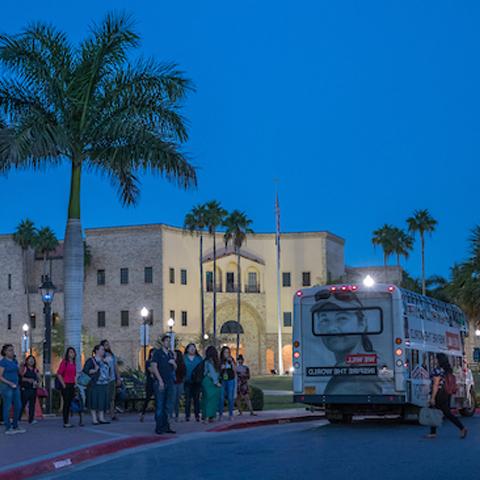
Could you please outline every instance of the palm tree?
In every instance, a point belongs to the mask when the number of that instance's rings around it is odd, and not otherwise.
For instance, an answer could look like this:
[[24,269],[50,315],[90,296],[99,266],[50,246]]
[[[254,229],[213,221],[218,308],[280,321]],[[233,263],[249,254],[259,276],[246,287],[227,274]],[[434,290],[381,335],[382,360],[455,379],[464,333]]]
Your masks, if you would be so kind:
[[217,314],[216,301],[216,293],[217,288],[216,277],[216,234],[218,227],[223,226],[224,219],[227,214],[227,210],[223,209],[218,201],[210,201],[205,204],[205,217],[206,227],[213,240],[213,337],[216,338]]
[[184,223],[184,230],[189,232],[192,234],[197,233],[200,238],[200,250],[199,254],[200,272],[200,283],[201,305],[201,325],[202,339],[205,334],[205,316],[204,297],[203,274],[203,234],[206,227],[206,209],[205,205],[197,205],[185,216]]
[[432,233],[435,229],[438,222],[430,214],[427,209],[422,210],[415,210],[412,217],[407,219],[408,228],[410,233],[414,234],[418,232],[420,237],[421,243],[422,279],[422,294],[425,295],[426,291],[425,264],[425,233]]
[[397,256],[397,266],[400,267],[400,257],[402,256],[406,259],[408,259],[410,251],[413,249],[413,240],[412,236],[407,233],[403,230],[397,227],[393,227],[391,236],[393,253]]
[[[226,248],[230,242],[232,242],[237,256],[237,322],[240,326],[241,316],[241,273],[240,262],[241,258],[240,254],[240,250],[248,235],[254,233],[250,226],[252,222],[246,215],[245,213],[235,210],[226,217],[223,225],[226,230],[224,236]],[[239,354],[240,335],[237,331],[236,346],[236,353]]]
[[14,241],[20,246],[22,251],[23,271],[23,276],[24,290],[26,294],[28,320],[30,345],[32,345],[32,339],[31,310],[29,286],[30,284],[30,278],[29,265],[27,257],[30,250],[36,243],[37,234],[37,230],[33,223],[30,219],[26,218],[19,223],[13,236]]
[[373,232],[372,243],[374,246],[379,246],[383,249],[384,262],[385,282],[387,279],[387,267],[388,259],[394,252],[394,231],[395,227],[385,224],[380,228]]
[[64,290],[66,343],[81,351],[84,268],[84,254],[80,210],[80,185],[83,170],[93,171],[107,176],[116,187],[122,205],[134,205],[139,199],[141,173],[158,173],[186,188],[196,184],[196,172],[180,148],[187,139],[187,130],[181,112],[182,102],[193,85],[174,64],[160,64],[153,60],[130,61],[130,50],[139,46],[139,39],[130,17],[124,14],[108,14],[101,23],[93,25],[87,37],[77,46],[72,46],[64,33],[47,24],[38,23],[28,26],[19,35],[0,35],[0,62],[7,74],[0,80],[0,111],[4,124],[0,134],[0,174],[12,168],[36,170],[66,162],[71,166],[70,193],[64,244]]
[[[47,275],[47,264],[49,253],[54,251],[58,247],[59,243],[58,239],[53,231],[50,227],[42,227],[38,232],[35,244],[35,249],[43,255],[43,276]],[[51,277],[51,271],[50,273],[50,279]]]

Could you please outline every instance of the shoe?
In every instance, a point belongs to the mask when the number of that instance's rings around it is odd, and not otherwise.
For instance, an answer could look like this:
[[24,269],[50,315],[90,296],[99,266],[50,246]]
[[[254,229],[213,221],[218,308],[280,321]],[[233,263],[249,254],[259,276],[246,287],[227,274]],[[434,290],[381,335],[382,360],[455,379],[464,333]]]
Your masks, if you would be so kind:
[[101,423],[97,421],[98,422],[92,422],[93,425],[97,426]]
[[186,422],[189,422],[190,420],[189,416],[188,418],[187,416],[185,419]]
[[84,425],[83,421],[82,423],[81,421],[79,424],[79,427],[83,427]]
[[168,428],[165,433],[172,434],[176,434],[176,431],[175,431],[170,428]]
[[196,422],[200,422],[200,418],[198,415],[196,418]]
[[144,421],[144,415],[140,415],[139,421],[143,423]]
[[38,423],[38,421],[36,420],[31,421],[33,422],[29,422],[29,424],[33,425]]
[[157,430],[155,430],[155,434],[159,435],[163,435],[164,434],[168,432]]
[[99,424],[103,425],[105,424],[109,424],[112,422],[108,421],[99,421]]
[[71,424],[64,424],[64,428],[72,428],[75,427]]
[[20,427],[15,428],[17,429],[13,429],[13,433],[15,434],[19,433],[18,434],[26,433],[26,430]]
[[5,431],[6,436],[7,435],[12,435],[16,433],[13,429],[14,428],[11,428]]
[[461,432],[460,438],[463,439],[465,439],[468,433],[468,430],[465,428],[463,428],[463,430]]
[[112,416],[111,420],[114,421],[119,421],[119,418],[116,416]]

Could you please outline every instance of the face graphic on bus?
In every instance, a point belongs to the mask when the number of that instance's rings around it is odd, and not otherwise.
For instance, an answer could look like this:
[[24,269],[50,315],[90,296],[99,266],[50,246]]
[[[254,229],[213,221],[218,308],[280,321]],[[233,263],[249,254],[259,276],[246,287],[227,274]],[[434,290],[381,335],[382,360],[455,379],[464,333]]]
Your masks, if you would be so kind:
[[355,348],[355,346],[361,342],[361,336],[366,330],[366,325],[362,312],[354,309],[348,310],[338,310],[320,311],[316,313],[315,325],[316,335],[322,335],[322,341],[329,350],[335,353],[348,352]]

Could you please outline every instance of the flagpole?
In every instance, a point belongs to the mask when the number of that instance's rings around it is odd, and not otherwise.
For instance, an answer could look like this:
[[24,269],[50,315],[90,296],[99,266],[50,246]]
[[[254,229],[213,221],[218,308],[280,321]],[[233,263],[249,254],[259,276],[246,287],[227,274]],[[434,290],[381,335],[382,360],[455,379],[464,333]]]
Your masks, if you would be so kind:
[[280,210],[278,194],[278,189],[276,193],[275,209],[276,217],[276,257],[277,279],[277,309],[278,331],[278,371],[279,375],[283,375],[284,371],[283,362],[283,352],[282,329],[281,295],[280,254]]

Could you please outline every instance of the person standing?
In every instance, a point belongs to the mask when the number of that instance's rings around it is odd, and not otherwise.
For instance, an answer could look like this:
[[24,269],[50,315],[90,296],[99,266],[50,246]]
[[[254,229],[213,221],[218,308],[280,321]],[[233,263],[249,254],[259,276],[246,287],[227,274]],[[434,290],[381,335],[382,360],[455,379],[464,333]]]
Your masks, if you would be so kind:
[[204,422],[211,422],[215,419],[219,404],[221,387],[220,378],[220,363],[217,350],[214,346],[210,346],[206,349],[204,368],[204,374],[202,382],[202,399],[201,403],[202,407],[202,415]]
[[[431,373],[432,383],[432,391],[430,401],[430,405],[435,407],[441,410],[446,418],[456,426],[460,431],[460,438],[464,439],[467,435],[468,431],[461,422],[451,411],[450,405],[451,395],[456,392],[451,391],[455,386],[455,378],[453,375],[453,370],[446,355],[442,353],[436,353],[436,366]],[[437,427],[430,427],[430,433],[426,438],[435,439],[437,434]]]
[[175,371],[175,378],[173,398],[173,408],[171,413],[174,418],[177,423],[179,419],[180,401],[182,396],[184,392],[184,384],[185,380],[186,370],[183,354],[179,349],[174,351],[175,360],[177,367]]
[[244,359],[243,355],[238,355],[237,360],[236,374],[237,376],[237,406],[239,411],[239,415],[242,415],[242,401],[245,403],[250,412],[251,416],[256,416],[253,409],[249,393],[250,393],[249,384],[250,375],[250,371],[248,366],[244,365]]
[[[7,435],[19,433],[25,433],[24,429],[18,426],[19,417],[21,406],[19,382],[19,366],[15,356],[14,348],[12,344],[4,344],[1,349],[0,372],[0,393],[3,403],[3,419],[6,428],[5,432]],[[13,404],[13,420],[10,419],[10,409]]]
[[153,377],[150,371],[151,362],[152,360],[154,349],[152,348],[149,352],[145,367],[145,398],[142,409],[140,417],[140,422],[143,422],[146,411],[148,404],[153,396],[154,396],[154,392]]
[[186,348],[184,357],[185,369],[185,381],[184,385],[185,395],[185,418],[187,422],[190,421],[191,405],[193,400],[193,408],[196,421],[200,421],[200,403],[201,381],[197,381],[197,379],[192,377],[193,372],[203,361],[201,356],[200,356],[194,343],[190,343]]
[[111,418],[112,422],[118,420],[115,410],[115,404],[116,390],[117,386],[121,386],[121,379],[118,368],[117,357],[113,353],[110,345],[108,340],[103,340],[99,343],[104,347],[105,352],[104,361],[108,364],[109,368],[110,379],[108,385],[108,401]]
[[150,370],[154,378],[155,412],[155,420],[156,424],[155,433],[159,434],[172,433],[177,433],[170,428],[169,419],[169,413],[171,409],[173,397],[176,365],[173,352],[169,349],[171,341],[170,335],[165,335],[161,338],[160,347],[154,351],[151,363]]
[[219,419],[222,420],[224,410],[225,396],[227,400],[229,416],[229,420],[233,420],[233,415],[235,395],[236,380],[235,369],[236,368],[235,363],[231,355],[231,351],[229,347],[225,346],[221,348],[220,359],[220,375],[222,386],[220,393],[219,408]]
[[103,345],[95,345],[92,355],[84,364],[83,372],[90,376],[91,380],[87,388],[87,408],[91,410],[92,422],[94,425],[105,424],[110,424],[105,419],[105,413],[108,408],[108,385],[110,381],[110,374],[109,365],[104,361],[105,351]]
[[20,420],[27,404],[28,404],[28,423],[33,424],[37,422],[34,418],[35,412],[36,394],[36,390],[39,384],[39,375],[38,370],[36,367],[36,358],[32,355],[28,355],[20,372],[21,380],[21,400],[22,404],[19,418]]
[[68,347],[57,371],[57,378],[61,388],[61,393],[63,400],[63,406],[62,411],[64,428],[72,428],[73,426],[70,422],[71,405],[75,394],[76,372],[76,350],[72,347]]

